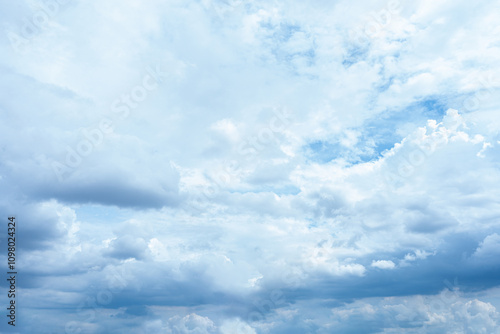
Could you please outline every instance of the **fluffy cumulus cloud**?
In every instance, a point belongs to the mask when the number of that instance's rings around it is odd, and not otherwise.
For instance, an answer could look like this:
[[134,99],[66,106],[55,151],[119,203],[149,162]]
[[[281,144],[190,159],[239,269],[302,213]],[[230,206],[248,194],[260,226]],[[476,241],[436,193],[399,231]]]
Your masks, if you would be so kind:
[[[316,1],[204,0],[182,1],[32,1],[7,2],[3,7],[0,64],[0,211],[18,219],[19,327],[22,333],[163,333],[179,334],[354,333],[499,333],[500,323],[500,168],[500,69],[499,1]],[[7,241],[6,229],[0,231],[2,244]],[[0,261],[7,263],[6,251]]]
[[395,268],[395,266],[394,262],[385,260],[379,260],[377,261],[373,261],[371,265],[373,267],[379,268],[382,269],[391,269]]

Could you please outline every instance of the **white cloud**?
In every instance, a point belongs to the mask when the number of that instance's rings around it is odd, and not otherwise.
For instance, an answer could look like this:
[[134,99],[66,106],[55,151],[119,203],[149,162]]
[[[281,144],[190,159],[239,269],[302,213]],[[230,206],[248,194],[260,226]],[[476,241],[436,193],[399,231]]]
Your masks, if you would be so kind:
[[178,334],[204,334],[217,333],[215,324],[208,318],[193,313],[181,318],[182,317],[177,316],[169,319],[169,329],[167,329],[167,333]]
[[223,334],[241,333],[242,334],[256,334],[257,332],[252,327],[238,319],[234,320],[229,320],[222,324],[220,328],[220,333]]
[[381,269],[394,269],[395,267],[395,263],[389,260],[376,260],[378,261],[373,261],[371,265],[373,267]]

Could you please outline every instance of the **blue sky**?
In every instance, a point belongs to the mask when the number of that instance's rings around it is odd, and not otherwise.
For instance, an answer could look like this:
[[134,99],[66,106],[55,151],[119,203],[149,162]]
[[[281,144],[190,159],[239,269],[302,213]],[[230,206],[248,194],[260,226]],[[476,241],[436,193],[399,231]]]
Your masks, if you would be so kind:
[[[499,115],[500,1],[486,1],[290,1],[202,0],[194,1],[122,1],[2,1],[0,45],[0,210],[5,217],[15,213],[19,222],[19,333],[154,333],[163,334],[372,333],[500,333],[500,120]],[[5,251],[0,260],[7,263]]]

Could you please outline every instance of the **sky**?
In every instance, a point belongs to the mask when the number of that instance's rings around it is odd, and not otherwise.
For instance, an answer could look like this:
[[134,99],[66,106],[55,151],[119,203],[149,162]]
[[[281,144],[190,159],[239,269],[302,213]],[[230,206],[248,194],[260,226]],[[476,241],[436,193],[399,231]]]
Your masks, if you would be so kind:
[[[71,0],[0,0],[0,210],[4,224],[0,232],[2,270],[6,271],[7,216],[17,216],[18,298],[17,327],[8,326],[3,312],[0,333],[265,334],[388,333],[500,333],[500,1],[430,0],[332,0],[290,1],[211,0],[87,1]],[[2,305],[6,305],[7,280],[2,280]]]

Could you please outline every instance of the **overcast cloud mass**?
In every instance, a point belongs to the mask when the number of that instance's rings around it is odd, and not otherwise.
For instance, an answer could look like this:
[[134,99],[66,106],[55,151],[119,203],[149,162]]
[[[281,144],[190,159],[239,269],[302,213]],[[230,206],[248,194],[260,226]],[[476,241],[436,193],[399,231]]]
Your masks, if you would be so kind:
[[[2,29],[0,40],[0,193],[2,268],[6,265],[6,217],[16,215],[18,222],[19,302],[18,333],[269,334],[384,333],[500,333],[500,1],[430,0],[406,1],[335,0],[290,1],[268,0],[132,0],[120,1],[38,0],[0,1]],[[2,279],[2,306],[9,283]],[[1,333],[9,331],[2,311]]]

